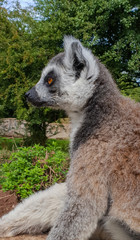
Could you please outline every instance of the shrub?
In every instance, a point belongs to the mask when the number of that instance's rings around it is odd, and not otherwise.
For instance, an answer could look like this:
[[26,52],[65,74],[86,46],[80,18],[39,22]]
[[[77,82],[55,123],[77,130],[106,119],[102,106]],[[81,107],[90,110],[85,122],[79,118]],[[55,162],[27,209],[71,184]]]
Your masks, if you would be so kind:
[[47,141],[47,145],[52,145],[53,143],[53,147],[55,144],[55,147],[59,148],[60,150],[66,153],[70,152],[69,151],[69,140],[63,139],[48,139]]
[[55,140],[54,142],[46,148],[42,146],[38,145],[34,145],[33,147],[20,147],[17,152],[12,153],[10,157],[8,162],[7,162],[2,165],[2,169],[3,175],[0,182],[3,190],[15,190],[19,198],[25,198],[34,192],[40,190],[44,189],[49,186],[57,182],[64,181],[67,172],[68,166],[68,153],[62,151]]

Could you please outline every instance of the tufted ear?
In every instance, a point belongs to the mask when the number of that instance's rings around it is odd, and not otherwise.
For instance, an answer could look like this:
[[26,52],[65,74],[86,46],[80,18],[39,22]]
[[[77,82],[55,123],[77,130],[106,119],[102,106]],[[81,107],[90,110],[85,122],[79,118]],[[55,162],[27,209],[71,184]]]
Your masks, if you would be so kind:
[[[80,76],[82,70],[84,70],[86,75],[86,77],[87,79],[91,77],[91,75],[94,75],[93,69],[94,71],[94,66],[97,65],[93,55],[92,55],[91,51],[84,47],[82,45],[80,41],[71,36],[65,36],[64,39],[64,44],[65,58],[65,62],[67,67],[75,72],[76,79],[78,79]],[[97,74],[97,70],[95,74],[96,76]]]
[[77,78],[79,78],[81,72],[88,63],[85,58],[83,54],[83,47],[79,40],[76,39],[70,36],[65,36],[64,40],[65,58],[66,65],[71,69],[72,68],[75,72],[76,79]]

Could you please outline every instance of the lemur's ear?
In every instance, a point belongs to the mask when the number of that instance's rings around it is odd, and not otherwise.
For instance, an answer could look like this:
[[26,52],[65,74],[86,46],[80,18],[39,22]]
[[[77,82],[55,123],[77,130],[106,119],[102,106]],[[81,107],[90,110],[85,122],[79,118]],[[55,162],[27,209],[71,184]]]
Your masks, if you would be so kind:
[[66,65],[70,68],[72,68],[75,72],[76,78],[78,78],[79,77],[81,72],[88,63],[88,62],[85,58],[83,54],[83,47],[80,42],[80,41],[70,36],[65,36],[64,41],[65,57]]
[[[97,75],[98,69],[98,67],[95,59],[91,52],[91,51],[84,47],[82,45],[80,41],[71,36],[65,36],[64,39],[65,60],[66,65],[68,68],[73,70],[77,79],[79,78],[82,70],[84,69],[86,75],[86,79],[90,78],[92,76]],[[94,69],[95,65],[97,66],[96,70]]]

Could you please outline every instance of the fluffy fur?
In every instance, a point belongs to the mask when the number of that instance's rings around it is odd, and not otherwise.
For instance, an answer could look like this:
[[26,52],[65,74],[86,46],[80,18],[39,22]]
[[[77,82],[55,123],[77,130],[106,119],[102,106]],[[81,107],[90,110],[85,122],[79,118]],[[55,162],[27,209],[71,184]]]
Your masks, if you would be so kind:
[[[64,44],[64,52],[54,57],[45,68],[38,83],[26,95],[29,101],[36,106],[51,106],[55,108],[60,108],[65,110],[70,118],[71,122],[70,150],[71,156],[71,161],[70,168],[65,184],[57,185],[45,191],[35,195],[26,200],[10,213],[3,217],[0,221],[0,236],[9,236],[24,233],[38,233],[46,231],[52,227],[47,240],[121,240],[140,240],[140,105],[129,99],[122,96],[116,86],[109,72],[89,50],[83,47],[79,40],[72,37],[65,37]],[[49,86],[48,79],[53,78],[53,83]]]
[[3,216],[0,220],[0,236],[3,237],[7,237],[14,236],[16,235],[25,233],[32,234],[44,233],[50,229],[54,224],[58,216],[61,209],[63,208],[67,190],[65,185],[67,184],[63,183],[61,184],[56,184],[48,189],[43,191],[39,191],[39,192],[32,195],[19,204],[18,205],[17,207],[6,215]]

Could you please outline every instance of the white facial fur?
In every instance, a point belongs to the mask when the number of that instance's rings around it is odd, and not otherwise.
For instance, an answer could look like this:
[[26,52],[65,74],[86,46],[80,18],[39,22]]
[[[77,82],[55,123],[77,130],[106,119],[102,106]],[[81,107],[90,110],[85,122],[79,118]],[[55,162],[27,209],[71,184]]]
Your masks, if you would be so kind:
[[[64,65],[62,66],[50,62],[44,69],[40,80],[36,85],[36,90],[38,94],[39,97],[47,102],[50,97],[52,98],[52,101],[55,101],[55,107],[58,107],[65,110],[68,114],[69,115],[74,112],[79,112],[93,93],[95,87],[94,82],[97,78],[99,74],[99,69],[96,60],[92,54],[91,51],[85,48],[81,45],[80,41],[70,36],[71,37],[65,37],[64,40],[64,50],[65,55],[63,61]],[[53,68],[59,77],[59,86],[61,93],[60,97],[58,94],[54,94],[54,96],[50,96],[48,89],[44,86],[43,82],[45,77],[49,71],[53,70]],[[82,53],[82,57],[86,60],[86,65],[81,72],[79,78],[75,80],[75,73],[73,69],[74,58],[73,60],[74,55],[72,47],[72,44],[76,42],[76,44],[77,42]],[[79,52],[76,52],[77,55],[80,60],[80,56]],[[89,79],[87,78],[92,77]]]

